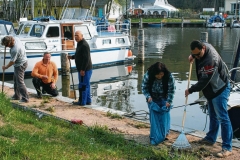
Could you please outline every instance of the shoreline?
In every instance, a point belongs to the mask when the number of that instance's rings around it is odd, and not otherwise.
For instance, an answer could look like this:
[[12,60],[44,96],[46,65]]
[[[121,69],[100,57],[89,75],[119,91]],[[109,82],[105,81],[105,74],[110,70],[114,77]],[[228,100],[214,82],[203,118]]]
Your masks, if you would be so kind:
[[[133,121],[138,122],[149,124],[150,123],[145,121],[134,119],[135,118],[130,118],[124,115],[126,112],[116,110],[100,106],[95,105],[79,106],[73,106],[70,104],[75,100],[70,98],[61,96],[61,92],[60,91],[60,95],[56,97],[53,97],[51,98],[55,99],[60,102],[68,103],[70,107],[72,107],[72,109],[69,108],[64,108],[64,112],[70,111],[73,109],[77,109],[80,110],[80,108],[88,110],[90,109],[95,111],[98,112],[102,112],[106,113],[109,112],[113,114],[117,114],[124,117],[125,119],[129,119]],[[65,120],[70,122],[72,120],[65,116],[53,115],[53,113],[50,113],[43,110],[43,111],[39,108],[35,107],[38,105],[34,104],[31,106],[29,106],[29,103],[22,104],[20,105],[13,100],[11,100],[12,104],[17,107],[18,106],[22,108],[25,107],[29,108],[30,110],[34,108],[35,112],[36,111],[44,112],[44,114],[49,116],[53,116],[60,119]],[[204,137],[206,133],[202,131],[192,130],[194,129],[188,128],[184,128],[185,133],[188,135],[193,136],[198,138],[202,138]],[[182,126],[179,126],[171,124],[171,131],[179,133],[181,133]],[[240,141],[233,139],[232,143],[233,147],[239,148],[240,150]],[[8,87],[9,90],[13,90],[13,84],[8,83],[4,82],[4,87]],[[43,100],[41,99],[39,99],[32,97],[31,97],[29,101],[41,103],[39,102]],[[27,90],[32,96],[32,94],[36,95],[36,91],[33,89],[27,88]],[[217,140],[218,143],[221,143],[221,137],[218,137]],[[11,97],[10,92],[7,93],[8,97]],[[0,85],[2,86],[2,81],[0,81]],[[61,105],[57,105],[59,106],[54,106],[57,107],[61,107]],[[116,128],[120,126],[115,126]],[[6,93],[5,88],[4,91]],[[104,118],[102,117],[101,117],[99,118]],[[149,130],[148,127],[147,130]]]

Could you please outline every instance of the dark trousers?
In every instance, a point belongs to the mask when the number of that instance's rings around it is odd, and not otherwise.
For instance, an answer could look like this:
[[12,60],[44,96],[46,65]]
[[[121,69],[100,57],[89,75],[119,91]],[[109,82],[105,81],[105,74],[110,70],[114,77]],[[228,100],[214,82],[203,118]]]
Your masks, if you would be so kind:
[[87,70],[89,71],[85,71],[85,76],[81,76],[79,72],[78,71],[79,85],[79,102],[78,100],[79,105],[85,105],[91,103],[91,99],[90,86],[90,79],[92,74],[92,70]]
[[13,98],[20,99],[20,98],[27,101],[29,100],[29,98],[26,86],[24,82],[24,77],[25,71],[28,65],[28,64],[26,61],[22,66],[14,67],[14,74],[13,78],[14,82],[14,93]]
[[46,92],[54,97],[58,95],[58,92],[57,87],[54,89],[52,89],[50,85],[52,84],[50,83],[43,83],[41,79],[37,78],[34,77],[32,80],[34,86],[37,92],[38,96],[42,95],[42,91],[41,91],[40,87],[42,87],[42,90],[46,91]]

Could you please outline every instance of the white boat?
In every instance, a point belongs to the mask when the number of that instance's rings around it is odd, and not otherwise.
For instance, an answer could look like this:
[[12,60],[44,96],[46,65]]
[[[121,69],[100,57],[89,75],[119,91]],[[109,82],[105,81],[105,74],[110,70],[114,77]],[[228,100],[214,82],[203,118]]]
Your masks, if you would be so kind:
[[240,28],[240,21],[238,20],[234,20],[231,25],[232,28]]
[[1,39],[6,36],[9,35],[15,35],[15,30],[12,22],[7,21],[3,20],[0,20],[0,37]]
[[206,25],[207,28],[222,28],[226,27],[226,23],[224,18],[223,17],[219,15],[214,15],[216,16],[209,17],[211,18],[207,20]]
[[[16,36],[20,39],[22,43],[25,47],[28,60],[28,66],[25,73],[30,73],[36,63],[41,60],[44,52],[50,52],[52,56],[51,60],[57,64],[58,69],[61,69],[61,61],[60,57],[62,53],[74,54],[77,43],[74,39],[74,35],[75,31],[79,30],[82,32],[85,39],[89,44],[93,66],[100,66],[112,64],[121,63],[133,60],[134,56],[131,54],[130,47],[131,46],[130,39],[128,33],[128,24],[124,24],[123,28],[118,26],[119,30],[115,29],[115,25],[101,26],[97,26],[94,21],[88,20],[67,19],[59,20],[49,20],[48,18],[44,18],[39,21],[23,21],[20,25]],[[13,74],[13,67],[8,68],[10,69],[5,70],[5,74]],[[1,46],[0,51],[0,56],[3,60],[4,52],[4,48],[5,47]],[[10,59],[10,55],[6,54],[6,63],[7,65]],[[72,67],[75,68],[75,63],[76,62],[72,61]],[[3,66],[3,61],[0,61],[0,66]]]

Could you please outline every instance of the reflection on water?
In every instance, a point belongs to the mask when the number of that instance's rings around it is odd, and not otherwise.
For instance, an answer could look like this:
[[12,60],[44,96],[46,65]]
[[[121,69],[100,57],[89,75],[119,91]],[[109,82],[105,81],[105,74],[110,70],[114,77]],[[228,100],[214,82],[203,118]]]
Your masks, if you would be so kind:
[[[217,50],[230,68],[232,63],[233,51],[236,46],[235,42],[240,30],[237,28],[232,29],[228,28],[166,28],[145,28],[145,56],[146,58],[144,64],[139,64],[136,58],[134,64],[135,65],[120,65],[103,68],[94,69],[91,81],[93,100],[93,104],[124,111],[129,112],[143,110],[148,111],[146,100],[141,91],[141,83],[143,75],[148,67],[157,61],[162,61],[174,75],[176,82],[176,92],[173,103],[174,106],[181,106],[185,104],[185,99],[184,92],[187,87],[187,82],[189,69],[189,65],[187,58],[190,53],[190,49],[189,45],[193,39],[200,39],[200,32],[208,32],[208,40]],[[192,106],[187,106],[187,114],[184,127],[199,130],[203,130],[205,127],[206,119],[206,115],[202,113],[202,111],[199,105]],[[171,110],[172,124],[181,126],[183,112],[183,108],[179,107]],[[137,55],[138,51],[137,40],[137,28],[132,28],[132,36],[135,36],[135,45],[133,49],[133,54]],[[188,96],[188,103],[191,103],[200,97],[199,93],[195,93]],[[191,84],[196,84],[196,79],[195,68],[193,67],[191,80]],[[33,88],[31,78],[26,78],[25,81],[28,88]],[[76,71],[73,75],[75,84],[79,83]],[[57,84],[57,86],[61,91],[61,75]],[[10,79],[8,82],[12,82]]]

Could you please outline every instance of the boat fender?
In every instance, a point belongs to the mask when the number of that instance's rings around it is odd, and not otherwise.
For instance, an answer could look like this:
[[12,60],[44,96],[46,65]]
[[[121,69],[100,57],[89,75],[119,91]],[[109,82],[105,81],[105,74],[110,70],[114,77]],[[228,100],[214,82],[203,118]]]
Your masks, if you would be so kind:
[[128,57],[132,57],[132,51],[130,50],[128,50]]

